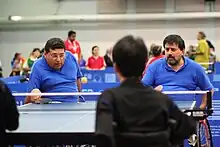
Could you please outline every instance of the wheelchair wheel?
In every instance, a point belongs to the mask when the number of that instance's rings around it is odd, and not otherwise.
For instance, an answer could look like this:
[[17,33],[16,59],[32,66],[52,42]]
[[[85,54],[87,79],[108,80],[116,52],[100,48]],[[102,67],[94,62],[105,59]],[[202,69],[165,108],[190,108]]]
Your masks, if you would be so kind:
[[195,147],[213,147],[213,143],[211,131],[209,123],[207,119],[203,120],[199,122],[199,126],[197,136],[198,134],[198,139],[197,146]]

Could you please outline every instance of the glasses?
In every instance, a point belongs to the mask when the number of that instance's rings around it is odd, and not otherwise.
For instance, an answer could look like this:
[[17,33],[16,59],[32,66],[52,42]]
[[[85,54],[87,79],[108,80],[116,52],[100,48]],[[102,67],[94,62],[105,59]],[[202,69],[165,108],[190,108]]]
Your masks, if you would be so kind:
[[63,60],[65,58],[65,54],[59,54],[61,55],[53,54],[50,53],[50,57],[51,56],[53,60],[57,60],[58,59]]

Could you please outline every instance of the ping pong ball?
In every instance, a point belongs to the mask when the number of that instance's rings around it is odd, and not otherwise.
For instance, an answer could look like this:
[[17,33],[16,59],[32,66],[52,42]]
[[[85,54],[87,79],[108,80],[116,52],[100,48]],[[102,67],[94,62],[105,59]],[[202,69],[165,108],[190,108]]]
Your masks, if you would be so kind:
[[88,82],[88,81],[86,77],[82,77],[81,80],[82,83],[84,84]]

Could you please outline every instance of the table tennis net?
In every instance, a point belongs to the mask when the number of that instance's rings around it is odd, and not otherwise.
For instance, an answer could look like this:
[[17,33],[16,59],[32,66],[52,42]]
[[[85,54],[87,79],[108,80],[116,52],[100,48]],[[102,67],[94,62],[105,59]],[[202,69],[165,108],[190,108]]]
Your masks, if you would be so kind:
[[69,103],[53,104],[46,104],[40,105],[36,104],[32,104],[25,106],[19,108],[19,112],[26,112],[41,111],[45,112],[50,111],[64,111],[68,112],[73,111],[95,111],[96,109],[96,102],[88,102],[84,103]]

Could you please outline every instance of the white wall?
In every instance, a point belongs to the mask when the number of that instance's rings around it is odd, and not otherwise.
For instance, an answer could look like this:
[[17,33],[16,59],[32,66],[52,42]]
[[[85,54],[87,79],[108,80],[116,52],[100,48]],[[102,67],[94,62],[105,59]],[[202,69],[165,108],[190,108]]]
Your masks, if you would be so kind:
[[[100,46],[102,55],[104,55],[106,48],[111,46],[121,37],[127,34],[134,34],[143,37],[148,47],[152,43],[156,43],[161,44],[165,36],[171,33],[176,33],[182,36],[185,40],[187,46],[191,44],[196,44],[196,35],[198,31],[204,31],[212,42],[216,47],[220,46],[220,20],[198,20],[194,21],[158,21],[127,24],[72,24],[58,27],[53,25],[45,28],[35,28],[7,30],[0,30],[0,58],[3,64],[4,76],[7,76],[10,72],[10,62],[15,52],[20,52],[27,58],[32,49],[36,47],[42,48],[47,40],[52,37],[60,37],[66,40],[67,33],[71,28],[77,32],[77,38],[81,44],[84,56],[86,58],[90,56],[91,48],[94,44]],[[160,0],[136,0],[136,2],[129,0],[64,0],[60,5],[54,0],[0,0],[0,16],[17,15],[29,15],[29,16],[53,14],[56,12],[60,14],[80,14],[111,13],[130,13],[134,12],[139,13],[155,13],[160,12],[160,13],[172,11],[204,11],[205,9],[203,0],[166,0],[168,1]],[[220,3],[218,2],[216,9],[220,10]],[[217,54],[220,54],[220,50],[217,49]]]

